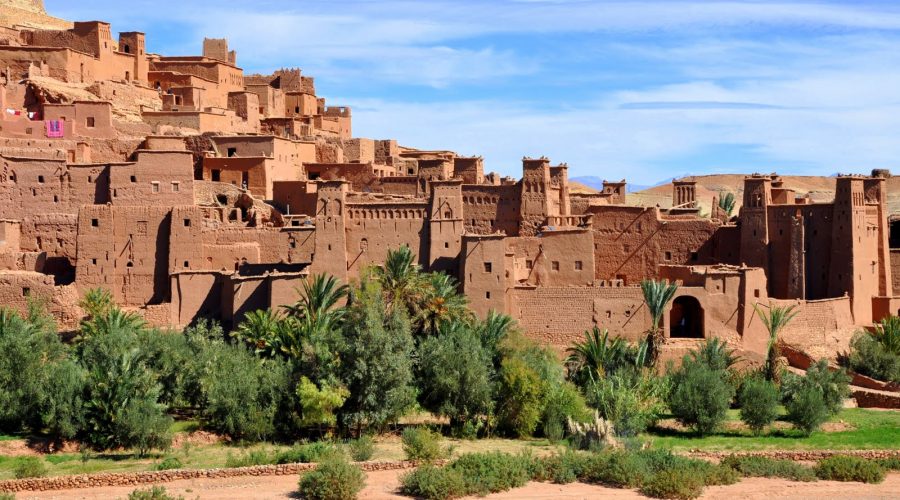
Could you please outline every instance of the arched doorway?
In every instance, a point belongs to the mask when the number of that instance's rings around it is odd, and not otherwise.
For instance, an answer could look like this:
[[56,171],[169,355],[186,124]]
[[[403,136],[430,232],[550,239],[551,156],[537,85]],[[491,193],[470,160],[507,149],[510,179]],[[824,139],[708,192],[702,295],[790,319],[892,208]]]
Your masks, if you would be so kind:
[[689,296],[681,296],[674,299],[670,315],[670,338],[704,338],[704,312],[699,302],[695,297]]

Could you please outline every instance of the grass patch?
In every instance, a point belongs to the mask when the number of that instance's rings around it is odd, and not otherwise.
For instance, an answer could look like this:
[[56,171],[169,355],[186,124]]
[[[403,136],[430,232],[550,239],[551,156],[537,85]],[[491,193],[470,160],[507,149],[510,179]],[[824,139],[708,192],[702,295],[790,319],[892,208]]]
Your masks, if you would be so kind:
[[745,477],[775,477],[798,481],[816,481],[815,472],[811,468],[789,460],[780,460],[757,456],[742,456],[732,455],[722,460],[721,465],[732,468]]
[[836,455],[824,459],[819,462],[815,469],[816,474],[820,479],[837,481],[871,483],[879,483],[883,481],[886,473],[885,469],[876,461],[872,461],[857,457],[841,455]]
[[[900,449],[900,412],[854,408],[843,410],[830,421],[842,421],[850,427],[846,430],[833,432],[815,431],[808,437],[804,437],[801,431],[790,429],[776,429],[755,437],[750,430],[723,430],[704,437],[698,437],[694,432],[655,428],[642,436],[653,441],[654,446],[670,449],[674,451],[686,451],[694,449],[709,451],[748,451],[782,449],[789,450],[796,449],[800,450],[831,449],[839,450],[856,449]],[[737,422],[739,419],[738,410],[729,410],[727,422]],[[784,408],[779,408],[781,422],[784,417]]]

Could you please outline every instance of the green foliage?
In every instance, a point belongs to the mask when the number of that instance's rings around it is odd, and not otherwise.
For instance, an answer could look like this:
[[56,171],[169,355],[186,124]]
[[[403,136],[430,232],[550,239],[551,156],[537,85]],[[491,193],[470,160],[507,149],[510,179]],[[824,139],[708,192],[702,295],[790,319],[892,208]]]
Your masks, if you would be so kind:
[[876,462],[857,457],[842,455],[835,455],[819,461],[815,468],[815,472],[817,477],[824,480],[829,480],[851,482],[851,481],[867,483],[879,483],[883,481],[886,473],[885,468]]
[[537,459],[532,460],[532,479],[536,481],[548,482],[552,482],[556,484],[568,484],[577,481],[579,477],[583,476],[586,467],[590,456],[586,454],[570,451],[567,452]]
[[21,430],[24,424],[31,422],[40,424],[40,407],[42,402],[47,402],[47,387],[50,373],[46,363],[58,360],[64,355],[64,349],[55,332],[40,325],[36,325],[13,311],[0,307],[0,430],[15,432]]
[[296,463],[315,463],[333,455],[340,454],[340,452],[334,444],[328,442],[318,441],[309,443],[299,444],[294,446],[288,450],[280,452],[276,455],[275,462],[279,464]]
[[785,378],[782,388],[782,399],[787,411],[787,419],[808,435],[819,428],[826,421],[839,412],[842,407],[844,399],[849,395],[849,376],[843,371],[831,371],[826,360],[821,360],[807,370],[806,376],[802,377],[791,374]]
[[731,192],[723,192],[725,191],[719,193],[718,204],[719,208],[723,210],[727,215],[727,216],[731,217],[736,204],[735,194]]
[[285,346],[285,338],[289,334],[285,331],[294,328],[291,322],[277,311],[269,309],[252,311],[245,314],[243,319],[232,334],[236,338],[244,342],[253,349],[256,354],[266,357],[272,357],[282,354],[284,350],[289,350],[290,346]]
[[758,436],[763,429],[775,421],[778,415],[779,395],[778,389],[774,383],[759,377],[748,377],[742,385],[738,397],[740,408],[740,419]]
[[408,246],[403,245],[396,250],[389,250],[383,266],[375,268],[374,277],[381,283],[385,296],[386,305],[390,308],[397,307],[405,307],[408,314],[413,314],[423,299],[423,286],[424,278],[416,262],[416,257]]
[[496,452],[489,453],[474,453],[462,455],[445,467],[457,472],[465,479],[466,489],[465,494],[481,496],[523,486],[531,479],[531,458],[526,455],[513,455]]
[[116,307],[115,302],[111,293],[108,289],[100,288],[92,288],[87,291],[79,303],[79,306],[85,311],[88,321],[93,318],[105,315],[111,310]]
[[624,437],[633,437],[657,422],[666,409],[663,399],[666,392],[665,380],[648,372],[623,372],[597,380],[586,387],[585,391],[588,403],[591,407],[597,410],[600,416],[613,423],[617,435]]
[[128,496],[128,500],[184,500],[184,497],[179,496],[177,497],[169,495],[164,487],[160,486],[155,486],[145,489],[138,489],[131,492]]
[[326,381],[321,389],[306,377],[302,376],[295,392],[299,398],[301,409],[301,416],[300,423],[305,426],[322,425],[332,426],[336,423],[335,411],[343,405],[349,395],[349,391],[343,386],[332,387]]
[[538,373],[521,357],[508,357],[501,362],[498,409],[498,416],[501,427],[516,436],[529,436],[533,434],[539,424],[543,411],[543,396],[545,392],[545,386]]
[[887,352],[900,356],[900,317],[896,316],[888,316],[880,322],[876,324],[872,335],[884,349]]
[[444,273],[437,272],[424,274],[424,285],[422,289],[422,298],[415,311],[415,319],[420,331],[425,334],[435,334],[450,324],[458,322],[470,323],[474,317],[468,306],[467,298],[458,292],[458,284],[454,278]]
[[648,497],[655,498],[686,500],[697,498],[702,494],[705,485],[702,479],[696,475],[693,469],[685,467],[675,467],[662,470],[651,475],[644,480],[640,488],[640,492]]
[[651,326],[649,330],[646,343],[648,351],[647,357],[649,363],[654,364],[658,358],[664,336],[659,326],[663,315],[668,304],[673,300],[678,288],[677,284],[654,280],[645,280],[641,282],[641,288],[645,302],[651,315]]
[[290,387],[289,368],[285,362],[279,359],[260,359],[241,346],[220,344],[212,346],[206,351],[199,377],[202,397],[201,413],[210,428],[239,440],[262,440],[275,434],[275,419],[287,388]]
[[319,464],[316,469],[301,476],[299,484],[299,492],[303,498],[310,500],[354,500],[365,485],[365,475],[360,468],[351,464],[343,456],[333,456]]
[[789,460],[780,460],[757,456],[749,456],[731,455],[721,460],[721,465],[733,469],[745,477],[777,477],[797,481],[816,481],[816,475],[811,468]]
[[401,476],[401,485],[400,492],[406,495],[427,500],[447,500],[464,496],[466,491],[466,483],[461,473],[448,467],[440,468],[430,464],[425,464]]
[[623,451],[612,451],[595,454],[585,467],[582,479],[586,482],[621,488],[630,488],[639,487],[643,479],[648,474],[647,465],[636,454]]
[[691,351],[689,355],[693,361],[704,365],[713,370],[724,371],[729,369],[740,359],[734,355],[734,350],[728,348],[727,343],[716,338],[706,340],[700,344],[699,348]]
[[278,458],[263,449],[257,449],[255,450],[246,450],[238,455],[234,455],[230,452],[226,455],[225,468],[247,467],[274,464]]
[[[167,432],[172,420],[165,415],[163,406],[158,403],[159,387],[151,370],[146,369],[145,355],[140,349],[134,323],[113,320],[108,322],[94,322],[95,329],[81,344],[81,363],[88,370],[87,381],[88,395],[85,402],[86,441],[95,449],[104,450],[122,447],[136,447],[141,456],[151,449],[168,447],[172,436]],[[107,318],[118,317],[116,308],[108,313]]]
[[569,419],[578,422],[585,422],[592,416],[584,397],[575,385],[570,382],[563,382],[556,384],[552,384],[545,395],[545,405],[542,420],[542,428],[544,436],[554,441],[559,441],[564,437],[563,433]]
[[47,475],[47,469],[43,461],[37,457],[26,456],[24,457],[15,458],[15,464],[13,467],[13,474],[16,479],[43,477]]
[[585,332],[585,342],[575,342],[567,351],[569,355],[566,362],[570,379],[581,387],[585,387],[591,382],[606,376],[611,376],[626,368],[632,372],[634,368],[642,366],[639,359],[638,350],[621,337],[610,339],[608,329],[601,330],[596,326],[591,330]]
[[154,469],[158,471],[178,469],[181,469],[183,466],[180,460],[176,457],[168,457],[163,460],[159,463],[154,466]]
[[704,363],[695,361],[689,356],[685,356],[681,367],[671,374],[671,389],[668,395],[667,403],[672,413],[680,423],[688,426],[701,435],[710,434],[724,421],[735,391],[726,378],[724,371],[712,369]]
[[855,372],[881,380],[900,383],[900,354],[889,351],[876,337],[866,332],[858,332],[852,339],[850,344],[849,367]]
[[356,439],[350,440],[347,444],[347,448],[353,461],[362,462],[370,460],[374,453],[375,449],[375,444],[373,438],[367,435],[363,435]]
[[431,461],[443,458],[448,454],[442,446],[442,438],[440,434],[424,427],[409,427],[403,430],[401,438],[402,446],[407,460],[416,460]]
[[345,329],[346,344],[341,355],[343,381],[351,393],[342,409],[344,423],[357,429],[368,426],[380,429],[402,416],[415,402],[416,392],[413,384],[412,361],[414,346],[408,318],[403,308],[394,308],[387,316],[381,288],[377,281],[365,279],[354,292],[353,303],[348,311]]
[[446,324],[438,334],[421,340],[417,351],[419,360],[417,373],[419,382],[421,405],[435,414],[448,417],[454,429],[460,429],[466,423],[491,413],[493,409],[493,387],[494,369],[492,361],[492,353],[485,346],[475,330],[467,324],[461,323]]
[[795,310],[797,305],[783,306],[770,305],[766,311],[754,303],[754,309],[766,328],[769,334],[767,349],[767,356],[764,368],[765,378],[770,381],[778,382],[780,375],[780,367],[777,362],[780,357],[780,350],[778,346],[779,341],[778,337],[780,333],[787,325],[799,312]]

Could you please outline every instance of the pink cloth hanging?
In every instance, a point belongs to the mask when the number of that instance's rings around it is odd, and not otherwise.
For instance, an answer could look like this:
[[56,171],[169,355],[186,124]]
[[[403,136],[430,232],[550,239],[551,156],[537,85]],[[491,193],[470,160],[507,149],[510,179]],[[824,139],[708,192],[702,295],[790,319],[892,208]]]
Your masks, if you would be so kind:
[[60,138],[64,137],[64,121],[60,120],[46,120],[46,130],[48,138]]

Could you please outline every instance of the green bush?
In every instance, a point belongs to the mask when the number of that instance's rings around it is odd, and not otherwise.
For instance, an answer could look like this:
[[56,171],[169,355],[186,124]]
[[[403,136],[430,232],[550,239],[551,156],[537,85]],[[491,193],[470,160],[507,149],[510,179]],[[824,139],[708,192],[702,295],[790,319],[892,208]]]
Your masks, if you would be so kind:
[[702,477],[698,477],[693,469],[689,467],[672,467],[654,473],[645,479],[640,487],[640,492],[648,497],[657,498],[683,500],[689,500],[699,497],[702,493],[705,485]]
[[47,475],[47,469],[42,460],[36,457],[18,457],[13,468],[14,477],[18,479],[43,477]]
[[690,469],[697,477],[702,479],[703,484],[708,486],[733,484],[739,481],[739,474],[731,468],[721,466],[702,460],[683,457],[672,454],[669,450],[659,449],[650,449],[633,452],[636,458],[644,464],[645,471],[650,475],[671,469]]
[[890,351],[872,335],[867,332],[857,332],[850,343],[849,367],[856,372],[865,375],[881,380],[895,382],[900,382],[900,355]]
[[12,493],[0,492],[0,500],[15,500],[15,494]]
[[531,479],[531,457],[524,455],[513,455],[496,452],[490,453],[474,453],[463,455],[450,463],[447,467],[457,472],[464,478],[466,485],[466,494],[483,496],[488,494],[507,490],[525,485]]
[[316,469],[305,474],[301,478],[299,484],[299,491],[303,498],[310,500],[354,500],[365,485],[365,475],[360,468],[349,463],[343,456],[333,455],[318,465]]
[[166,470],[177,469],[181,469],[183,466],[180,460],[176,457],[168,457],[159,463],[155,465],[154,469],[159,471]]
[[371,459],[375,450],[375,444],[373,438],[367,435],[362,435],[357,439],[349,441],[347,447],[352,460],[359,462],[367,461]]
[[787,412],[786,418],[797,428],[802,431],[805,435],[809,435],[829,419],[831,415],[828,409],[821,391],[815,386],[808,384],[804,384],[793,391],[791,398],[784,402]]
[[686,356],[681,367],[672,374],[671,379],[672,386],[667,401],[672,413],[680,423],[689,426],[699,434],[704,435],[713,432],[726,418],[735,391],[727,379],[725,371],[711,369],[706,364],[695,361]]
[[558,484],[566,484],[574,482],[584,474],[590,456],[586,454],[568,451],[564,453],[533,460],[532,467],[532,479],[538,481],[552,482]]
[[886,458],[878,459],[877,458],[876,462],[883,467],[888,470],[893,470],[895,471],[900,470],[900,456],[894,456]]
[[408,460],[419,460],[430,461],[442,458],[447,454],[441,445],[442,438],[440,434],[424,427],[411,427],[404,429],[401,438],[402,444],[402,448]]
[[278,453],[275,458],[275,463],[279,464],[298,463],[310,463],[319,462],[331,455],[338,453],[340,452],[335,445],[331,443],[322,441],[315,442],[296,445],[289,449]]
[[169,495],[164,487],[160,486],[154,486],[151,488],[133,490],[128,496],[128,500],[184,500],[184,497],[179,496],[177,497]]
[[412,471],[401,476],[401,493],[426,500],[447,500],[464,496],[466,491],[466,484],[460,472],[448,467],[438,468],[430,464],[425,464]]
[[275,463],[275,458],[264,450],[262,449],[246,451],[237,456],[232,455],[229,451],[226,458],[225,467],[228,468],[247,467],[252,466],[267,465]]
[[788,479],[794,481],[815,481],[816,477],[815,472],[810,468],[789,460],[780,460],[757,456],[747,456],[731,455],[721,460],[721,465],[735,470],[743,476],[748,477],[776,477]]
[[740,418],[757,436],[762,430],[773,422],[778,415],[779,393],[775,384],[760,377],[750,377],[743,382],[738,397],[740,408]]
[[634,437],[656,423],[665,410],[663,396],[665,391],[663,379],[652,374],[626,370],[621,370],[615,374],[589,383],[585,389],[588,404],[597,410],[601,417],[614,423],[615,433],[622,437]]
[[646,463],[635,454],[623,451],[603,452],[593,455],[584,468],[581,479],[586,482],[621,488],[630,488],[639,487],[648,472]]
[[820,460],[815,469],[815,473],[820,479],[827,480],[843,481],[848,482],[853,481],[867,483],[879,483],[883,481],[886,473],[885,469],[876,462],[857,457],[842,455],[836,455]]

